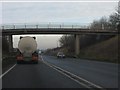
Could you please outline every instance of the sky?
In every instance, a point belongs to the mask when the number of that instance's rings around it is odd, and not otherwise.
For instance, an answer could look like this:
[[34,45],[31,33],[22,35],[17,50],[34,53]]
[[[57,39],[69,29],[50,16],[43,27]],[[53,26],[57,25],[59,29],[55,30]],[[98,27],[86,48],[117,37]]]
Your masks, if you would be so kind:
[[0,0],[3,1],[120,1],[118,0]]
[[[50,48],[55,48],[60,46],[59,43],[60,45],[59,40],[62,35],[27,35],[28,36],[34,37],[35,36],[36,38],[37,43],[38,47],[37,48],[41,50],[44,50]],[[13,38],[13,43],[14,41],[13,45],[15,49],[16,48],[18,47],[18,42],[21,35],[17,36],[19,35],[14,35]],[[24,38],[26,35],[22,35]]]
[[[22,24],[26,23],[35,24],[43,23],[48,24],[49,22],[52,23],[58,23],[63,24],[61,23],[68,24],[80,24],[80,25],[84,24],[88,24],[92,22],[93,20],[97,20],[104,16],[107,17],[111,14],[114,13],[116,8],[117,8],[119,0],[109,0],[110,1],[114,1],[112,2],[93,2],[96,1],[90,2],[87,0],[88,2],[6,2],[2,2],[2,13],[0,16],[0,20],[2,20],[2,22],[0,22],[0,24],[18,24],[22,23]],[[41,35],[37,36],[35,35],[33,35],[37,37],[38,47],[39,49],[43,49],[52,48],[57,46],[57,42],[58,40],[62,35]],[[17,47],[17,44],[19,40],[19,36],[13,36],[14,47]],[[63,0],[66,1],[68,1],[69,0]],[[0,6],[1,8],[1,4],[0,2]],[[51,0],[46,0],[49,1]],[[56,0],[59,1],[61,0]],[[27,1],[29,0],[25,0]],[[77,1],[79,0],[75,0]],[[16,0],[17,1],[19,0]]]
[[2,5],[2,15],[3,15],[2,19],[2,23],[36,23],[41,23],[45,22],[46,23],[50,22],[67,23],[86,23],[86,24],[91,22],[95,19],[98,19],[104,16],[108,17],[110,14],[114,12],[117,7],[118,3],[116,2],[73,2],[53,2],[20,2],[4,2]]

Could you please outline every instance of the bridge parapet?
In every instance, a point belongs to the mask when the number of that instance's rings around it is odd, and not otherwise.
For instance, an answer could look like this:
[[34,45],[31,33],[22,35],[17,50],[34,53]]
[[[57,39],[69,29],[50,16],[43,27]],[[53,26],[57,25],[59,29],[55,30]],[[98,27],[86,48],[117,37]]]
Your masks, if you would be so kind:
[[71,24],[3,24],[5,25],[0,25],[0,29],[23,29],[27,28],[25,29],[30,28],[36,29],[39,28],[37,29],[42,28],[85,28],[85,29],[90,27],[86,25],[73,24],[75,25]]
[[13,35],[28,34],[97,34],[112,35],[116,35],[118,34],[118,30],[113,30],[97,29],[92,29],[88,26],[75,24],[74,25],[70,24],[72,25],[68,24],[6,24],[4,25],[0,25],[0,29],[2,30],[2,35]]

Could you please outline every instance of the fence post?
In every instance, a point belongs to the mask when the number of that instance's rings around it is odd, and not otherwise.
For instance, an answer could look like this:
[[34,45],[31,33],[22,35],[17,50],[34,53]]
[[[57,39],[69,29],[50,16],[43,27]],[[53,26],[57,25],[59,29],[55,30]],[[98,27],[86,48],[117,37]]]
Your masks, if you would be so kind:
[[72,24],[72,28],[73,30],[73,26]]
[[25,30],[26,28],[26,23],[25,25]]
[[2,29],[4,29],[4,26],[2,26]]
[[102,24],[102,30],[104,30],[104,24]]
[[37,30],[38,29],[38,25],[36,25]]
[[15,25],[13,25],[13,29],[15,29]]

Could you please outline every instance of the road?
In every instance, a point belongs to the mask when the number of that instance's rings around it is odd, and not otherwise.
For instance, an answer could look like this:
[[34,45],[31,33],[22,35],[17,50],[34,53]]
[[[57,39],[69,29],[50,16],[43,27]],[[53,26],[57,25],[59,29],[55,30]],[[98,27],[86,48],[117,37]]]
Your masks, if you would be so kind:
[[40,63],[36,64],[25,64],[17,65],[8,73],[2,78],[2,84],[3,88],[85,88],[84,86],[78,83],[66,76],[62,74],[56,70],[50,67],[44,63],[42,62],[44,61],[59,67],[72,73],[89,81],[95,84],[105,88],[117,88],[118,86],[118,66],[115,64],[99,62],[86,60],[76,59],[71,58],[59,59],[55,57],[51,56],[42,56],[43,59],[38,62]]
[[2,78],[2,88],[83,88],[83,86],[79,84],[67,77],[63,75],[57,71],[46,65],[40,61],[39,62],[39,63],[35,65],[36,64],[29,64],[31,65],[25,64],[17,65],[8,73]]
[[43,56],[43,60],[44,60],[61,68],[75,74],[76,75],[81,77],[98,85],[105,88],[117,88],[118,86],[118,65],[116,64],[101,62],[87,60],[79,59],[70,58],[60,59],[56,58],[58,57],[48,56]]

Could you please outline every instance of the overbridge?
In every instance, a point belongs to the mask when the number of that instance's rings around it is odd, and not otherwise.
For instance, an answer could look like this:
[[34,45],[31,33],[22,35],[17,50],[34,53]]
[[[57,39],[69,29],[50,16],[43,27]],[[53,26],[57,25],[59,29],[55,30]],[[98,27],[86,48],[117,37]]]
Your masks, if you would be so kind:
[[102,29],[94,29],[96,30],[91,29],[87,26],[86,28],[86,26],[82,26],[68,25],[64,26],[66,25],[62,26],[64,25],[50,25],[52,26],[48,25],[4,25],[2,26],[1,27],[2,31],[2,35],[4,36],[8,36],[7,37],[9,41],[9,46],[10,52],[13,48],[12,35],[16,35],[31,34],[74,34],[75,36],[75,54],[78,55],[80,51],[80,35],[83,34],[97,34],[101,35],[99,34],[108,35],[114,35],[118,34],[118,30],[105,30],[103,26]]

